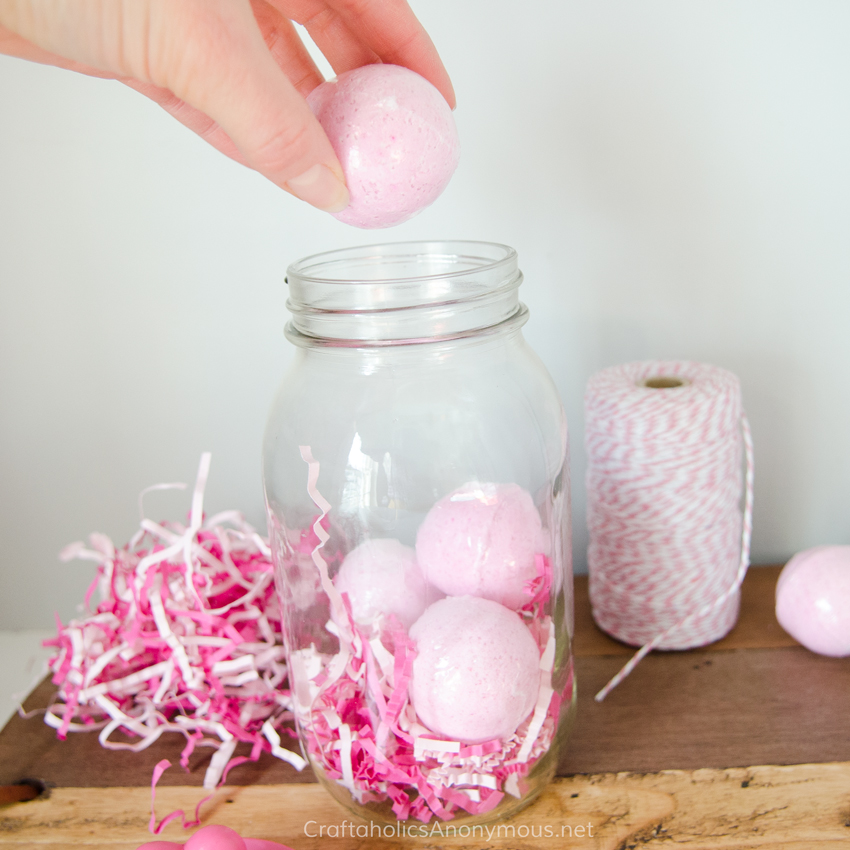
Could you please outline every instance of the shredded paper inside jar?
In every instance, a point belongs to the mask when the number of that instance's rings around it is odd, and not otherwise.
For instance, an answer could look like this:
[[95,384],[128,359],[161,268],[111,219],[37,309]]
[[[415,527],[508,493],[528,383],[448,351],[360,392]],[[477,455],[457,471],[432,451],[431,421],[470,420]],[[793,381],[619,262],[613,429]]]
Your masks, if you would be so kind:
[[534,640],[536,667],[530,713],[507,736],[471,743],[439,735],[423,724],[411,701],[411,679],[419,648],[396,616],[378,617],[365,624],[354,617],[349,593],[341,593],[330,576],[329,565],[321,551],[329,537],[325,524],[330,506],[317,489],[319,466],[309,447],[302,447],[302,458],[309,464],[308,491],[320,512],[313,525],[315,546],[304,533],[300,537],[301,555],[310,554],[329,604],[331,618],[325,627],[338,639],[339,649],[335,654],[322,653],[313,645],[295,650],[290,657],[294,710],[315,766],[329,779],[346,788],[358,804],[392,801],[392,810],[400,821],[413,817],[427,823],[434,815],[447,821],[462,811],[477,816],[493,810],[507,794],[520,798],[527,792],[524,780],[535,763],[552,746],[562,699],[572,695],[572,673],[558,693],[551,687],[556,645],[554,622],[543,610],[550,598],[552,576],[549,558],[540,551],[533,556],[536,573],[523,587],[526,600],[517,613]]

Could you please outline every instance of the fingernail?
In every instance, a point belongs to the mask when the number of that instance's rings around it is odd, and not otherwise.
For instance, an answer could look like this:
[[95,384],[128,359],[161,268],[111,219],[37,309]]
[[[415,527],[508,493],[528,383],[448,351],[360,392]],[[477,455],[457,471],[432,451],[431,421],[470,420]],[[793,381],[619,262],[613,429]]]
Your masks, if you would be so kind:
[[287,181],[286,186],[296,197],[324,211],[332,213],[340,212],[348,206],[349,200],[349,193],[347,187],[329,167],[323,164],[316,164],[300,175]]

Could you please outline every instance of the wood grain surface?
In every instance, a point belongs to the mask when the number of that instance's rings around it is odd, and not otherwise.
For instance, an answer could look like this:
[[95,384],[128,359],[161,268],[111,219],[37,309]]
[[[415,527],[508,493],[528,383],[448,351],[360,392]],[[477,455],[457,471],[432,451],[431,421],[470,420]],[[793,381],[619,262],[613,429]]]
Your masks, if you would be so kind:
[[[850,847],[850,763],[784,767],[767,766],[724,770],[668,771],[653,775],[610,774],[557,779],[535,803],[513,818],[453,835],[447,823],[423,826],[423,834],[378,836],[372,826],[346,813],[317,784],[221,788],[203,810],[205,822],[225,823],[241,834],[278,841],[298,850],[402,850],[435,848],[521,850],[529,848],[576,850],[617,850],[682,847],[691,850],[824,850]],[[0,809],[0,846],[7,850],[65,850],[71,846],[91,850],[132,850],[151,838],[147,830],[151,794],[143,788],[56,789],[49,798]],[[180,808],[191,812],[203,792],[196,788],[164,788],[157,796],[158,815]],[[175,822],[165,829],[162,839],[184,842],[186,835]]]
[[[777,624],[772,604],[779,567],[752,568],[745,581],[739,623],[725,639],[701,650],[651,654],[601,705],[592,698],[634,651],[601,633],[592,622],[585,575],[576,578],[576,666],[579,697],[576,725],[558,769],[560,774],[736,767],[754,764],[789,764],[850,760],[850,713],[845,706],[850,689],[850,660],[816,656],[796,644]],[[155,764],[165,757],[177,765],[184,740],[178,735],[164,736],[154,746],[140,753],[106,751],[100,747],[95,734],[71,734],[64,743],[37,716],[28,720],[15,716],[0,735],[0,787],[29,777],[59,787],[147,786]],[[228,777],[236,785],[313,782],[309,769],[300,774],[279,759],[264,755],[259,762],[237,766]],[[200,750],[192,757],[189,774],[177,766],[164,773],[162,785],[200,785],[212,750]],[[27,709],[47,705],[54,688],[46,681],[27,699]]]
[[[576,658],[579,700],[577,721],[558,769],[561,776],[531,808],[501,825],[516,827],[513,836],[482,833],[467,838],[437,834],[410,838],[312,837],[303,830],[307,820],[328,826],[352,820],[314,781],[308,770],[301,774],[270,756],[232,770],[229,782],[204,809],[204,822],[223,822],[249,835],[282,841],[296,848],[426,847],[493,848],[604,847],[785,848],[850,846],[850,660],[814,656],[786,635],[774,618],[773,601],[779,567],[752,568],[743,586],[739,624],[725,639],[698,651],[653,653],[600,705],[592,697],[634,651],[600,632],[592,622],[585,577],[576,578]],[[183,738],[164,738],[142,754],[104,751],[93,733],[78,734],[61,743],[39,718],[13,718],[0,735],[0,787],[31,778],[49,786],[49,797],[0,807],[0,846],[13,848],[134,848],[146,840],[152,767],[163,757],[177,764]],[[157,808],[160,816],[178,807],[192,810],[205,793],[199,787],[210,752],[194,756],[189,773],[175,766],[160,781]],[[47,704],[53,687],[46,681],[28,698],[27,708]],[[186,840],[179,827],[169,826],[170,840]]]

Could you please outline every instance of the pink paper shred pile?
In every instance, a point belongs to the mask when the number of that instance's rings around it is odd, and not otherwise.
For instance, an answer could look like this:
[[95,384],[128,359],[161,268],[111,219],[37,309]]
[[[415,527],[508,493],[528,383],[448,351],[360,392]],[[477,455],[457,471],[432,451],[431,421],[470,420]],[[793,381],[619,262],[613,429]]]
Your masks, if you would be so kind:
[[[140,529],[128,544],[118,550],[104,534],[90,535],[91,549],[78,542],[64,549],[62,559],[82,558],[97,561],[97,575],[86,596],[87,616],[59,626],[57,637],[46,642],[59,650],[50,663],[58,690],[57,702],[49,707],[45,719],[63,739],[69,731],[99,730],[99,741],[105,748],[141,751],[167,732],[177,732],[187,739],[180,759],[184,768],[196,746],[216,748],[203,781],[208,790],[223,782],[230,768],[268,752],[300,769],[306,764],[299,755],[281,746],[280,729],[292,717],[290,692],[285,688],[287,671],[280,639],[280,617],[268,544],[235,510],[203,518],[203,496],[211,457],[206,453],[201,460],[188,525],[142,520]],[[137,739],[131,742],[110,740],[117,730]],[[250,745],[250,755],[233,756],[239,743]],[[91,602],[97,590],[101,600],[94,609]],[[168,762],[160,762],[157,779]]]

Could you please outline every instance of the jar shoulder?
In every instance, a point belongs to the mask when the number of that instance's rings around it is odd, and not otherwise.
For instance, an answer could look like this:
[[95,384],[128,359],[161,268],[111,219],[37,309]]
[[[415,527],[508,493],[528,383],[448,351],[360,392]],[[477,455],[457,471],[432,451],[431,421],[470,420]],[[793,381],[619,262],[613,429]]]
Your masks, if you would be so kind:
[[266,449],[279,440],[298,441],[321,432],[343,433],[354,429],[410,425],[416,418],[471,428],[476,433],[489,428],[497,429],[509,422],[515,428],[544,432],[547,439],[563,440],[566,429],[564,412],[556,387],[543,363],[519,335],[502,345],[474,346],[441,352],[425,351],[429,346],[406,346],[407,351],[357,351],[300,352],[281,382],[271,410],[266,433]]
[[367,485],[379,488],[386,477],[390,491],[412,480],[429,482],[422,499],[436,498],[469,480],[517,482],[533,493],[560,474],[566,460],[567,426],[558,393],[544,366],[520,335],[499,344],[463,347],[441,352],[409,345],[404,352],[308,352],[297,359],[282,383],[265,432],[264,463],[267,496],[283,500],[293,481],[305,477],[300,447],[308,444],[314,457],[335,473],[333,482],[325,481],[326,486],[350,493],[354,477],[364,486],[369,475],[379,483]]

